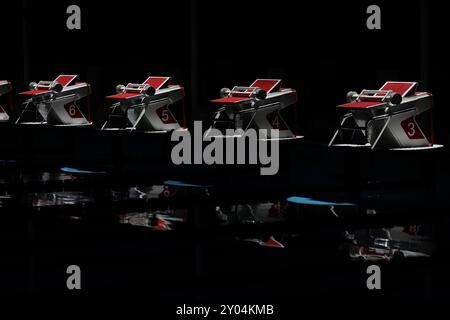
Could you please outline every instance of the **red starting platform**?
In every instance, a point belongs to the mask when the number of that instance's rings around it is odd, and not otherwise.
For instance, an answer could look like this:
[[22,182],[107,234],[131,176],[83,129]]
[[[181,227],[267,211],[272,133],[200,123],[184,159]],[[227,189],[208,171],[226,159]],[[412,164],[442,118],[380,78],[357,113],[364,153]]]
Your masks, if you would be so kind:
[[[142,84],[129,83],[125,86],[121,85],[116,86],[116,94],[105,97],[111,102],[108,106],[108,113],[107,118],[102,127],[102,130],[140,130],[150,132],[165,132],[178,129],[185,127],[184,110],[183,100],[185,95],[183,86],[177,85],[171,85],[171,77],[150,76]],[[169,107],[179,102],[182,104],[182,111],[183,117],[182,125]]]
[[89,119],[90,115],[89,106],[87,107],[87,117],[78,106],[76,102],[91,94],[91,88],[89,84],[84,82],[78,82],[78,75],[59,75],[54,81],[47,81],[31,82],[29,85],[29,91],[19,93],[27,99],[22,103],[19,116],[16,121],[17,124],[43,124],[65,126],[83,126],[92,124]]
[[298,138],[291,129],[283,117],[281,111],[290,106],[295,106],[297,99],[297,94],[296,90],[288,88],[282,88],[282,79],[257,79],[249,87],[241,86],[236,86],[231,89],[223,88],[220,92],[221,98],[210,101],[219,107],[215,113],[212,125],[205,134],[207,136],[217,136],[218,131],[222,132],[228,129],[236,131],[241,130],[244,132],[251,128],[259,130],[260,138],[271,139],[272,130],[277,130],[279,139],[289,139]]
[[[359,93],[352,91],[347,94],[347,103],[336,106],[345,113],[341,118],[339,126],[328,145],[330,146],[367,146],[373,149],[377,148],[384,149],[433,148],[440,146],[434,144],[433,138],[432,113],[432,94],[417,91],[418,82],[404,82],[388,81],[378,90],[363,90]],[[336,143],[339,139],[341,143]]]

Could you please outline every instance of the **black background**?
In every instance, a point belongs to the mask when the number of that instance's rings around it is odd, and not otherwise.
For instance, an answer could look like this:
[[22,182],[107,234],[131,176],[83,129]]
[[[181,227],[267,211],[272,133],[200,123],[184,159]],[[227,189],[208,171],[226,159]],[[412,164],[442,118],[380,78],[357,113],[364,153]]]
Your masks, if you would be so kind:
[[[92,103],[97,116],[94,120],[101,120],[105,96],[112,93],[118,83],[141,82],[149,75],[167,75],[186,87],[190,119],[209,119],[211,108],[207,101],[218,96],[219,88],[237,85],[249,85],[256,78],[283,78],[285,86],[296,88],[299,93],[299,115],[300,131],[310,139],[324,142],[329,139],[336,122],[335,106],[343,101],[348,90],[377,89],[387,80],[408,81],[419,81],[419,90],[432,92],[435,96],[436,141],[444,144],[449,140],[445,128],[448,115],[446,97],[450,67],[445,37],[447,30],[445,12],[441,4],[424,1],[375,2],[381,9],[382,30],[370,30],[366,28],[367,7],[375,3],[368,1],[328,3],[320,1],[294,3],[290,1],[265,2],[249,1],[233,3],[202,2],[193,0],[175,3],[148,1],[129,4],[95,3],[88,1],[25,1],[2,5],[0,16],[3,46],[1,52],[2,61],[0,78],[12,80],[16,92],[24,90],[30,81],[51,80],[61,73],[78,74],[93,87]],[[71,4],[78,4],[81,9],[81,30],[67,30],[66,25],[66,8]]]
[[[95,116],[94,121],[99,122],[104,114],[104,97],[113,93],[118,83],[141,82],[150,75],[172,76],[174,83],[185,86],[189,120],[209,120],[212,106],[207,102],[218,96],[220,88],[251,84],[255,78],[283,78],[285,86],[297,89],[299,97],[299,131],[312,141],[328,142],[336,124],[335,106],[345,100],[348,90],[377,89],[386,81],[419,81],[419,90],[433,92],[436,143],[449,143],[447,123],[450,112],[447,105],[450,65],[447,35],[449,28],[443,2],[413,1],[360,1],[356,2],[288,1],[265,2],[257,1],[224,2],[208,1],[131,1],[127,3],[82,1],[23,1],[0,4],[0,27],[2,31],[0,55],[0,78],[12,81],[15,94],[27,89],[29,81],[52,80],[59,74],[79,74],[81,80],[89,82],[93,90],[91,101]],[[48,244],[73,246],[77,257],[99,267],[87,281],[94,293],[98,286],[103,294],[117,287],[111,294],[134,295],[134,291],[120,292],[122,283],[125,288],[136,286],[145,293],[158,279],[147,274],[147,267],[155,264],[146,248],[140,253],[148,259],[145,264],[128,259],[130,250],[142,250],[135,245],[145,239],[150,243],[147,234],[114,234],[115,244],[105,238],[101,243],[97,225],[74,236],[58,229],[49,218],[51,234],[42,227],[42,233]],[[326,279],[309,276],[297,277],[293,285],[301,290],[301,296],[320,296],[321,292],[313,289],[331,286],[327,298],[333,299],[344,288],[360,287],[366,271],[360,266],[342,265]],[[418,270],[428,268],[423,282],[418,283],[420,297],[428,297],[428,274],[447,275],[447,278],[434,277],[434,296],[447,297],[448,282],[447,265],[422,266],[420,261],[406,271],[395,265],[390,277],[408,285]],[[66,274],[63,267],[73,262],[73,256],[60,258],[49,250],[49,264],[57,266],[56,272],[46,267],[37,286],[64,288]],[[170,256],[161,269],[177,275],[172,282],[190,273],[179,266],[192,266],[192,255],[183,256],[182,247],[179,254]],[[222,285],[222,297],[234,297],[235,291],[229,288],[228,277],[218,282],[222,275],[207,266],[211,276],[200,285],[213,288],[209,293],[214,296],[216,286]],[[67,30],[66,25],[66,7],[75,3],[81,7],[81,30]],[[326,266],[323,270],[311,263],[298,274],[328,274],[329,261],[312,247],[304,256],[312,255]],[[381,7],[381,30],[367,30],[367,7],[374,3]],[[330,230],[319,228],[304,238],[307,245],[324,234],[334,239]],[[292,279],[288,274],[270,279],[273,288],[280,290]],[[163,299],[177,298],[185,302],[186,286],[163,294]],[[269,289],[263,288],[258,279],[251,278],[250,291],[264,296]],[[265,266],[268,261],[276,265],[279,257],[264,257],[263,263],[249,255],[249,265]],[[24,282],[18,284],[26,288],[28,269],[18,270],[15,265],[11,272]],[[243,273],[237,269],[229,276],[239,283],[253,270]],[[221,262],[224,254],[210,249],[203,255]],[[416,293],[404,285],[400,291],[393,290],[392,297],[399,293],[413,297]],[[228,259],[221,270],[234,270],[234,259]],[[87,249],[111,259],[93,258],[86,254]],[[9,254],[13,259],[22,248],[18,245]],[[111,272],[105,274],[103,266],[112,261]],[[11,288],[17,288],[16,278],[10,276]],[[353,297],[366,293],[365,289],[352,292]],[[246,291],[241,290],[241,301],[247,301]],[[29,227],[19,224],[24,235]],[[29,266],[25,258],[17,263]],[[300,263],[289,270],[300,270]],[[158,245],[151,250],[163,251]],[[129,247],[123,244],[128,236]],[[123,279],[124,270],[130,271]],[[315,247],[321,249],[320,241]],[[219,243],[216,247],[227,247]],[[165,284],[163,276],[159,281]]]

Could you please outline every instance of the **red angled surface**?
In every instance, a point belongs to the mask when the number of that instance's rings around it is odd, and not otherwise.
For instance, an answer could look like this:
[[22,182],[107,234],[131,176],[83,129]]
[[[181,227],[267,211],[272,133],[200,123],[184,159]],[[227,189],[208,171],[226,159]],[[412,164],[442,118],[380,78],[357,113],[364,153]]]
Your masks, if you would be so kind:
[[0,114],[2,113],[6,113],[5,112],[2,106],[0,106]]
[[111,99],[124,100],[139,96],[141,94],[131,93],[121,93],[119,94],[111,95],[106,97],[106,98]]
[[416,86],[417,83],[413,82],[386,82],[381,88],[380,90],[391,90],[403,96],[414,94],[414,90]]
[[167,87],[170,83],[170,77],[153,77],[151,76],[150,78],[149,76],[143,84],[147,84],[151,86],[157,90],[163,88],[163,87]]
[[35,96],[47,93],[48,93],[52,92],[48,90],[33,90],[29,91],[21,92],[20,95],[28,95]]
[[72,81],[76,79],[77,76],[75,75],[60,75],[55,79],[55,83],[56,82],[60,84],[64,87],[69,86]]
[[236,104],[247,101],[251,101],[251,99],[244,97],[224,97],[226,98],[215,99],[210,101],[214,103],[229,104]]
[[340,105],[336,106],[339,108],[354,109],[366,109],[381,105],[384,103],[374,102],[369,102],[363,101],[365,102],[353,102],[345,104]]
[[264,242],[264,245],[269,247],[280,248],[284,248],[284,245],[282,244],[271,236],[271,237]]
[[276,90],[279,85],[281,85],[281,80],[275,79],[258,79],[254,81],[250,87],[257,87],[264,90],[268,93],[269,93]]

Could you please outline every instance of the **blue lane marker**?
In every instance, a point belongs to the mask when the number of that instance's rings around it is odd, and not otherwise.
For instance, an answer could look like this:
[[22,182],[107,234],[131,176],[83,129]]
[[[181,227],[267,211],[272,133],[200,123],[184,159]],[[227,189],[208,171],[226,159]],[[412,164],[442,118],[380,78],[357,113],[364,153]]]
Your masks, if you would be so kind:
[[11,163],[15,163],[18,161],[14,160],[0,160],[1,165],[2,164]]
[[60,170],[63,172],[70,173],[87,174],[105,174],[108,172],[102,171],[96,171],[84,170],[75,168],[67,167],[62,167]]
[[180,187],[186,187],[201,188],[212,187],[210,186],[201,185],[185,183],[180,181],[174,180],[167,180],[162,183],[165,185]]
[[357,205],[353,203],[341,202],[332,202],[316,200],[313,199],[308,197],[293,196],[288,198],[287,197],[287,201],[292,203],[299,204],[309,205],[324,206],[355,206]]

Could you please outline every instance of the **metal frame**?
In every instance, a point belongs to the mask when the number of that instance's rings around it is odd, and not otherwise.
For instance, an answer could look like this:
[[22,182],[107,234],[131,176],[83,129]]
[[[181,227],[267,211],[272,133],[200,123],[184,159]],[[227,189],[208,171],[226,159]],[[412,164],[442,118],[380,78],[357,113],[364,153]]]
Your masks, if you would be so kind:
[[[145,93],[146,89],[151,87],[151,85],[145,83],[139,84],[129,82],[119,94],[136,94],[128,99],[121,99],[109,106],[108,115],[101,128],[101,130],[137,130],[140,123],[146,114],[149,107],[163,103],[170,113],[179,127],[183,127],[185,124],[181,125],[175,117],[169,107],[174,103],[184,99],[184,88],[180,86],[175,86],[161,89],[155,88],[156,91],[154,95],[149,95]],[[126,121],[125,127],[114,128],[107,125],[111,122],[111,116],[115,115],[119,117],[123,116]],[[143,108],[133,122],[128,116],[130,111],[136,108]],[[148,129],[143,131],[150,132],[166,132],[173,129],[171,124],[165,124],[169,126],[166,130],[152,130]],[[183,103],[183,122],[185,112]],[[119,107],[120,113],[116,112]],[[158,121],[163,121],[160,117]],[[131,122],[131,126],[127,124]],[[151,123],[154,120],[150,120]]]
[[[49,125],[62,126],[84,126],[92,124],[92,123],[83,113],[81,109],[77,106],[76,101],[89,96],[91,92],[89,84],[82,82],[64,86],[62,91],[58,92],[52,90],[52,86],[57,82],[56,80],[50,81],[39,81],[30,92],[37,90],[49,90],[41,95],[29,96],[22,104],[22,108],[18,117],[15,122],[15,124],[22,123],[22,121],[24,113],[30,110],[30,103],[35,109],[35,119],[38,119],[39,109],[39,105],[44,105],[48,107],[47,114],[51,112],[56,115],[61,123],[55,123]],[[73,119],[73,124],[67,119],[65,115],[61,114],[60,109],[54,109],[67,101],[68,102],[73,102],[73,104],[77,109],[81,116],[76,118],[76,120],[70,115],[68,116]],[[43,121],[31,122],[35,124],[49,124],[48,119],[44,117]],[[72,81],[77,77],[74,75]],[[31,123],[29,122],[23,122],[24,123]]]
[[339,127],[336,131],[329,143],[328,146],[332,146],[334,141],[339,133],[343,130],[361,131],[367,138],[367,127],[372,123],[376,121],[386,120],[385,124],[384,124],[382,129],[371,146],[371,150],[375,149],[375,148],[382,136],[391,120],[394,116],[417,110],[414,106],[403,110],[395,111],[391,113],[380,115],[367,120],[364,127],[359,127],[357,126],[353,128],[348,127],[343,127],[344,123],[350,118],[354,118],[353,113],[349,112],[341,117],[341,122]]

